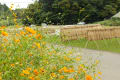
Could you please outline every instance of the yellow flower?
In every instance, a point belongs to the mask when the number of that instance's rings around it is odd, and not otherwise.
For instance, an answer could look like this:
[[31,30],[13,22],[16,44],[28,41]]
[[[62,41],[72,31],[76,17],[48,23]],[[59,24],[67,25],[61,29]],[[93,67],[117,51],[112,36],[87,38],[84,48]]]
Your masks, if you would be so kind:
[[28,67],[27,70],[30,71],[33,69]]
[[3,47],[6,45],[4,43],[0,45]]
[[2,80],[2,77],[0,77],[0,80]]
[[3,50],[5,53],[7,51],[5,47]]
[[64,67],[60,69],[59,72],[59,73],[63,72],[70,73],[75,72],[73,68],[68,69],[67,67]]
[[18,21],[16,20],[18,19],[14,19],[14,22]]
[[67,67],[64,67],[60,69],[59,72],[60,73],[63,71],[67,71]]
[[30,80],[35,80],[34,77],[29,77]]
[[99,60],[96,60],[96,64],[99,64]]
[[88,75],[86,76],[86,80],[93,80],[92,76]]
[[11,67],[14,67],[15,65],[16,64],[11,64]]
[[50,76],[54,78],[58,76],[54,73],[49,74],[52,75]]
[[16,20],[17,15],[16,17],[16,13],[13,12],[13,16],[15,17]]
[[102,75],[102,72],[98,72],[99,75]]
[[99,78],[97,79],[102,80],[100,76],[97,77]]
[[78,69],[84,69],[85,65],[84,67],[84,64],[80,64],[78,67]]
[[16,44],[17,43],[21,41],[19,39],[15,39]]
[[45,73],[45,69],[44,68],[40,68],[40,74],[41,74]]
[[16,27],[21,27],[18,25],[16,25]]
[[70,78],[67,80],[74,80],[74,78]]
[[21,71],[25,74],[29,74],[31,73],[27,70],[26,70]]
[[39,48],[41,48],[40,43],[35,43],[35,45]]
[[76,61],[80,61],[80,57],[79,59],[77,56]]
[[65,72],[69,72],[68,71],[67,67],[63,67],[63,71]]
[[70,61],[70,58],[66,56],[64,56],[64,58],[66,61]]
[[94,74],[95,79],[97,76],[97,74]]
[[47,44],[45,43],[47,42],[42,42],[43,45]]
[[4,31],[1,32],[3,36],[8,36],[8,33]]

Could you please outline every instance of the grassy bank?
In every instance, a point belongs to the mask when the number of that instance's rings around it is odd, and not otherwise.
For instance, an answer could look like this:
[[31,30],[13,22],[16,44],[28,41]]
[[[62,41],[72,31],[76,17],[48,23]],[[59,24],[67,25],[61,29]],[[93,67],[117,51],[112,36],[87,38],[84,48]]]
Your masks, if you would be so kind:
[[107,40],[101,40],[93,41],[89,41],[85,39],[75,40],[64,42],[62,42],[59,36],[46,36],[49,37],[45,40],[50,43],[60,44],[64,44],[66,46],[72,46],[76,47],[85,48],[97,50],[100,50],[113,52],[120,53],[120,39],[116,38]]
[[110,19],[106,20],[97,22],[94,23],[96,24],[100,24],[106,26],[120,26],[120,19]]

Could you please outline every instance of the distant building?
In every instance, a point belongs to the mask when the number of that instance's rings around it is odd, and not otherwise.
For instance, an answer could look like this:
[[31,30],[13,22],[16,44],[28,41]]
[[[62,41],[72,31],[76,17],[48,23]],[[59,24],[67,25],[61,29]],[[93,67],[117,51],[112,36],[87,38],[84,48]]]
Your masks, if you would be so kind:
[[120,12],[116,13],[118,14],[116,14],[111,18],[120,18]]

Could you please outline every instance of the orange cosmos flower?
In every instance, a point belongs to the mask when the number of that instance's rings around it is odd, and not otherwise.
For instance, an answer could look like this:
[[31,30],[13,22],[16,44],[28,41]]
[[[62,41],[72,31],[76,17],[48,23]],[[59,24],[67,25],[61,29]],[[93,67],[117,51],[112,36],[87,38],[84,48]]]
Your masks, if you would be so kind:
[[19,36],[18,32],[17,34],[16,32],[16,36]]
[[64,76],[62,75],[58,78],[63,79],[64,79]]
[[32,37],[32,35],[28,35],[28,37]]
[[2,25],[4,26],[1,26],[3,30],[6,26]]
[[8,36],[8,33],[4,31],[1,32],[3,36]]
[[86,78],[86,80],[93,80],[93,78],[89,75],[87,75]]
[[64,67],[60,69],[59,72],[60,74],[63,70],[64,72],[68,72],[68,71],[67,67]]
[[4,39],[4,42],[8,42],[8,39]]
[[30,64],[33,65],[33,62],[31,60]]
[[42,39],[42,35],[40,34],[39,33],[36,37],[36,39]]
[[60,74],[63,70],[63,72],[70,73],[75,72],[74,69],[70,68],[69,70],[67,67],[64,67],[60,69],[59,72]]
[[35,75],[38,75],[40,73],[36,70],[38,69],[36,69],[33,71]]
[[68,70],[69,73],[75,72],[73,68],[71,68],[69,69]]
[[32,34],[36,34],[36,31],[31,28],[27,27],[26,26],[25,30]]
[[6,52],[7,51],[5,47],[3,51]]
[[24,73],[19,74],[22,76],[24,76]]

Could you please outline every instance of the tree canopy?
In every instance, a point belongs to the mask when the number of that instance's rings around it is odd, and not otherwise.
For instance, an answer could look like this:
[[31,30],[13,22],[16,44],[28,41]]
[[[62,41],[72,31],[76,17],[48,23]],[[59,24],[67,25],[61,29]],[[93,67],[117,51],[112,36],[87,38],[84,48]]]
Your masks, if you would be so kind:
[[1,4],[0,2],[0,19],[4,19],[7,18],[6,15],[7,17],[9,13],[9,9],[5,4]]
[[29,5],[28,8],[23,10],[21,15],[23,19],[22,20],[24,24],[35,24],[39,25],[44,22],[44,23],[51,24],[75,24],[81,21],[83,21],[87,23],[90,23],[103,20],[109,18],[115,14],[120,11],[120,0],[39,0],[37,1],[36,1],[32,4]]

